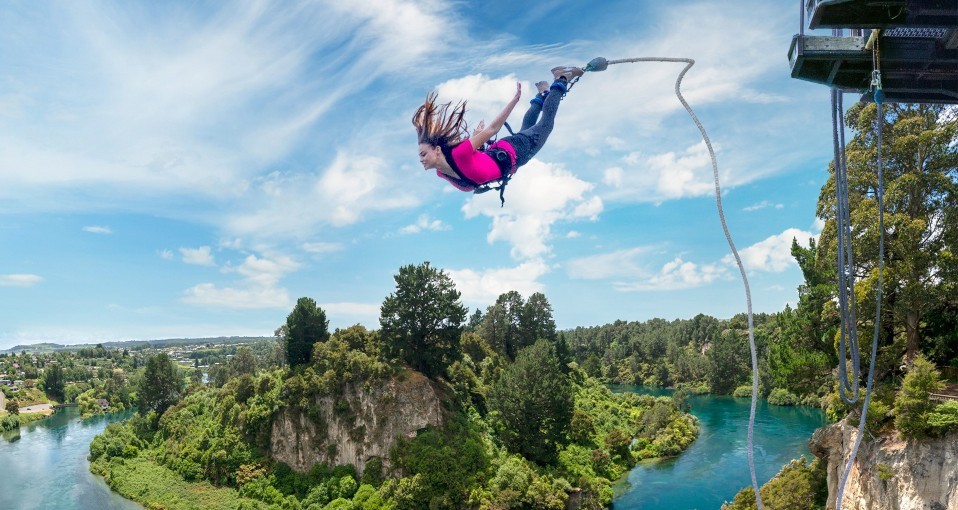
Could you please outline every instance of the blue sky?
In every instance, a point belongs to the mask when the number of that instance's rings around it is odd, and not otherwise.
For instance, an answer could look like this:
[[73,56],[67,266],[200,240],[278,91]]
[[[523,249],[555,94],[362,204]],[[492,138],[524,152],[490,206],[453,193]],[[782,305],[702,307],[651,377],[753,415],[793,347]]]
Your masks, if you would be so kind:
[[495,194],[464,194],[420,167],[411,115],[431,89],[444,99],[468,99],[471,125],[494,116],[522,82],[524,95],[510,122],[517,126],[534,86],[555,65],[583,65],[593,58],[680,57],[696,59],[681,88],[716,147],[728,225],[748,271],[755,311],[775,312],[796,301],[801,274],[788,252],[793,236],[804,242],[820,230],[814,212],[831,150],[828,89],[789,78],[788,45],[799,29],[795,1],[776,0],[635,2],[562,0],[458,2],[389,0],[267,2],[6,2],[0,13],[0,348],[45,341],[69,343],[140,339],[273,334],[301,295],[312,297],[325,309],[333,328],[358,323],[378,328],[379,304],[394,288],[393,276],[401,266],[429,261],[453,277],[467,307],[485,309],[502,292],[545,293],[560,329],[615,321],[688,318],[703,312],[723,319],[745,310],[744,290],[717,217],[708,151],[672,88],[682,64],[624,64],[584,77],[563,101],[550,142],[510,183],[504,209]]

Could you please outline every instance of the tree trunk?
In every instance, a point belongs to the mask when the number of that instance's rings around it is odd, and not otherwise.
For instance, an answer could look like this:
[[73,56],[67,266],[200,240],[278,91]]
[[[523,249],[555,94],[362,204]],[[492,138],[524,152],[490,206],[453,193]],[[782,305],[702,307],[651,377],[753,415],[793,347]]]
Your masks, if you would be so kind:
[[919,330],[919,314],[914,310],[910,310],[906,312],[905,321],[906,347],[905,360],[906,364],[910,366],[919,352],[920,341]]

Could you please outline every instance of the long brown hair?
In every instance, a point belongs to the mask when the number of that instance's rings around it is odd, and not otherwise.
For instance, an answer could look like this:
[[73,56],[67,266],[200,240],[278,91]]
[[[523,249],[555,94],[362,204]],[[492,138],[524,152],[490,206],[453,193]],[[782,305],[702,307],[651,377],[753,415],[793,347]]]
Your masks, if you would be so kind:
[[437,92],[431,92],[427,97],[425,102],[417,110],[412,118],[412,123],[416,129],[418,136],[418,143],[426,143],[435,146],[453,146],[468,137],[468,127],[465,121],[466,101],[458,102],[453,108],[452,103],[436,104]]

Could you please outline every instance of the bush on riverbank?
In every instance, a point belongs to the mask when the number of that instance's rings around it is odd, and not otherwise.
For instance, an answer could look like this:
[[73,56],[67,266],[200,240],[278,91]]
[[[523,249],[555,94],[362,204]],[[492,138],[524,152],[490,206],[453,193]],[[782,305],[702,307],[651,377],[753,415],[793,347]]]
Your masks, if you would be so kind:
[[768,403],[772,405],[785,406],[794,406],[800,404],[800,398],[783,388],[774,388],[767,398]]
[[30,423],[41,420],[47,417],[47,414],[41,413],[22,413],[20,414],[7,414],[0,418],[0,432],[4,432],[17,429]]
[[[828,496],[825,465],[818,457],[808,462],[804,456],[790,462],[774,477],[761,487],[759,491],[764,507],[769,510],[817,510],[824,507]],[[727,502],[722,505],[721,510],[755,510],[757,506],[753,487],[745,487],[735,496],[732,502]]]

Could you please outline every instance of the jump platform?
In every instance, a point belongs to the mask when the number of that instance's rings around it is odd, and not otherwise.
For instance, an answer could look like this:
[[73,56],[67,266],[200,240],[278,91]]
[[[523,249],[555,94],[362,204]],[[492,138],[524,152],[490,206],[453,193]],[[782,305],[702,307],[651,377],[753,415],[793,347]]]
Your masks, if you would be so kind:
[[883,91],[888,102],[958,104],[958,0],[804,0],[810,28],[830,28],[868,29],[863,35],[841,36],[794,35],[788,53],[792,77],[825,85],[846,91],[863,93],[862,100],[871,100],[871,94],[864,94],[870,88],[873,65],[873,54],[868,42],[873,29],[879,29],[877,40]]

